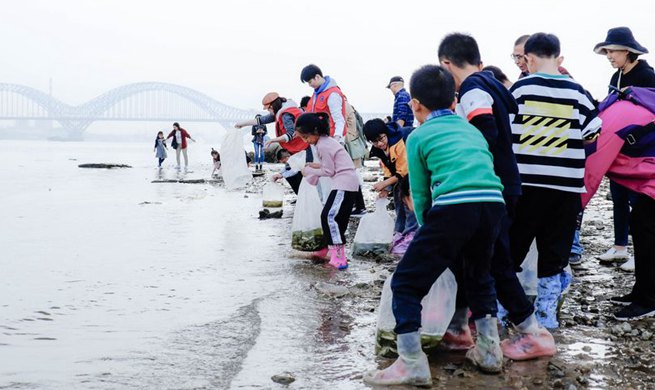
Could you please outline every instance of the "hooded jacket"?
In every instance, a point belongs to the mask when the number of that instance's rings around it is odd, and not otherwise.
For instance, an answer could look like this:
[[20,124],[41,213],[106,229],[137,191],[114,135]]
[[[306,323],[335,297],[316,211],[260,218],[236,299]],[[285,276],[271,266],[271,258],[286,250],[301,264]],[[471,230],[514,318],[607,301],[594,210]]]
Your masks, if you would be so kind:
[[601,103],[599,116],[603,121],[603,128],[597,140],[586,148],[588,155],[585,166],[585,181],[586,193],[581,194],[583,207],[589,202],[599,187],[602,180],[605,175],[619,184],[633,191],[655,198],[655,89],[634,87],[621,94],[614,93],[609,96]]
[[408,167],[406,147],[407,138],[413,129],[412,127],[401,127],[395,122],[387,123],[387,129],[386,133],[388,141],[387,149],[384,151],[374,146],[371,147],[370,156],[379,158],[382,163],[384,176],[387,177],[395,176],[400,180],[408,174]]
[[[330,125],[330,136],[334,137],[336,135],[343,138],[344,142],[347,131],[345,98],[335,80],[331,79],[330,76],[326,76],[323,84],[315,90],[308,103],[307,108],[307,112],[314,113],[322,112],[328,114]],[[336,101],[341,100],[340,109],[330,106],[330,100]],[[337,94],[338,100],[330,95]]]

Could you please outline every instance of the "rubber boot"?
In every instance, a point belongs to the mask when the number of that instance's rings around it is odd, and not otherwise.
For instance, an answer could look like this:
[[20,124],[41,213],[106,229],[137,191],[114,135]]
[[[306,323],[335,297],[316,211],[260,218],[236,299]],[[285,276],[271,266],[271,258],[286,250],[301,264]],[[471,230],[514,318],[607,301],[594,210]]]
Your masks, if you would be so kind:
[[467,352],[466,358],[479,368],[484,373],[496,374],[502,372],[503,358],[503,354],[500,345],[496,318],[489,315],[475,321],[478,336],[476,342],[475,347]]
[[330,251],[330,258],[329,265],[330,265],[340,270],[347,269],[348,265],[347,259],[345,253],[345,245],[333,245],[329,247]]
[[515,327],[515,332],[509,339],[501,341],[501,347],[504,356],[516,361],[533,359],[538,357],[553,356],[556,352],[555,340],[548,330],[540,326],[534,314],[531,314],[527,319]]
[[537,320],[541,326],[550,329],[554,329],[560,327],[557,318],[557,312],[562,290],[562,279],[560,273],[549,277],[539,278],[537,288],[537,297],[535,301],[535,313]]
[[432,380],[427,355],[422,351],[419,331],[397,335],[397,341],[398,359],[390,366],[383,370],[374,370],[365,373],[363,378],[366,383],[373,385],[396,385],[431,386]]
[[450,351],[458,351],[469,350],[475,346],[468,323],[468,307],[464,307],[456,310],[450,323],[439,345],[439,349]]
[[328,261],[330,258],[330,250],[327,246],[317,251],[312,252],[311,255],[312,258],[323,261]]

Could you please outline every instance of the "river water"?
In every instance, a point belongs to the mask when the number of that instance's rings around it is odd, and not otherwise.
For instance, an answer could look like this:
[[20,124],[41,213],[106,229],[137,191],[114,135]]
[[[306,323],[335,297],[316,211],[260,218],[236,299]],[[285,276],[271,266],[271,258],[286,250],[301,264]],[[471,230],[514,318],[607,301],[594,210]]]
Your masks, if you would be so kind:
[[[286,206],[284,219],[261,221],[256,219],[262,194],[226,191],[222,186],[207,184],[151,183],[156,179],[209,177],[209,147],[197,144],[190,145],[190,173],[177,173],[169,156],[162,171],[156,170],[151,144],[67,143],[32,141],[0,141],[0,203],[3,207],[0,234],[0,388],[94,389],[133,388],[183,389],[276,388],[270,376],[289,370],[297,377],[294,388],[363,388],[358,375],[372,364],[372,346],[366,351],[350,349],[348,339],[373,337],[357,333],[361,327],[343,326],[354,322],[336,303],[318,299],[310,285],[318,280],[371,279],[364,265],[341,274],[288,257],[291,207]],[[98,162],[130,164],[132,169],[80,169],[77,164]],[[372,315],[356,320],[371,325]]]

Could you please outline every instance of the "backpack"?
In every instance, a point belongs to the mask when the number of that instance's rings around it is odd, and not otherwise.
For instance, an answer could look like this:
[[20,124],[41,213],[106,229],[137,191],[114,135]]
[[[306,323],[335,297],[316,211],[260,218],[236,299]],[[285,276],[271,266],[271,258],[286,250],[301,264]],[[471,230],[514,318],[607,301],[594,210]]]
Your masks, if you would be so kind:
[[345,146],[352,159],[355,160],[366,157],[367,147],[363,130],[364,124],[363,120],[361,116],[347,100],[345,101],[346,107],[346,115],[347,129]]

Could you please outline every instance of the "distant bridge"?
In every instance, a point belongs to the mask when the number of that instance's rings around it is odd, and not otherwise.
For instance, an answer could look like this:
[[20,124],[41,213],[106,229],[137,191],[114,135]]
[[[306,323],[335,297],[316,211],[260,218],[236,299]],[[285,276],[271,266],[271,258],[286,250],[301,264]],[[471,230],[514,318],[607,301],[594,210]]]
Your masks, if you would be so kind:
[[[200,92],[180,85],[158,82],[141,82],[126,85],[113,89],[81,105],[73,106],[64,103],[41,91],[23,85],[0,83],[0,120],[48,120],[57,121],[67,133],[69,139],[81,139],[84,132],[94,121],[150,121],[187,122],[212,122],[221,124],[225,128],[232,126],[236,122],[252,118],[259,112],[254,110],[244,110],[226,105]],[[382,117],[387,114],[361,113],[365,120],[376,117]]]
[[71,139],[81,139],[84,132],[90,124],[96,121],[149,121],[192,122],[216,122],[227,128],[238,121],[252,118],[259,111],[238,109],[224,104],[204,94],[189,88],[173,84],[157,82],[142,82],[122,86],[111,90],[79,106],[72,106],[64,103],[43,92],[23,85],[0,83],[0,120],[53,120],[59,122]]

